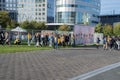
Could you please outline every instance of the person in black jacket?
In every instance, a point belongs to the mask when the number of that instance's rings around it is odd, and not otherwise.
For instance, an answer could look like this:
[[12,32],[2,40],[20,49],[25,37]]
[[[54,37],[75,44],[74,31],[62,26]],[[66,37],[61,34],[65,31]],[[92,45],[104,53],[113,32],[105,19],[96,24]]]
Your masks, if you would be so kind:
[[100,38],[98,37],[97,36],[96,45],[97,50],[99,47],[100,42]]
[[5,40],[4,32],[2,30],[0,33],[0,44],[4,45],[4,38]]
[[114,48],[115,41],[114,37],[111,37],[110,44],[110,50]]

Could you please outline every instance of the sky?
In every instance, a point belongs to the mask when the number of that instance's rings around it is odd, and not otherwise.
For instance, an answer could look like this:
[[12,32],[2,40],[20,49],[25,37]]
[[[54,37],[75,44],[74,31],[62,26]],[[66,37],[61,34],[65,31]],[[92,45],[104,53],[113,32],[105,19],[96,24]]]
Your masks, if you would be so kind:
[[104,15],[105,15],[108,14],[106,15],[111,14],[120,14],[120,0],[101,0],[101,13],[99,14]]

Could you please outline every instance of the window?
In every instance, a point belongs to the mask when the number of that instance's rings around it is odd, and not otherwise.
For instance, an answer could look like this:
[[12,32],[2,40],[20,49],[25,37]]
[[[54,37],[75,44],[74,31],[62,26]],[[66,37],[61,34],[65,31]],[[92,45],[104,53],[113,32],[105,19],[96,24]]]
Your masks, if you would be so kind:
[[43,7],[45,7],[45,4],[43,4]]
[[44,11],[45,11],[45,8],[41,9]]
[[42,13],[42,15],[45,15],[45,13]]

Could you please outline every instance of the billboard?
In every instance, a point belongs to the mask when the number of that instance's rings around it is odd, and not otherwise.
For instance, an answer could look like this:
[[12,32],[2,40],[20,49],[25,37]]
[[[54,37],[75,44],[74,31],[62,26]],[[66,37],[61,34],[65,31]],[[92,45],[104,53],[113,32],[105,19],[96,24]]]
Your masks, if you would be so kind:
[[87,45],[88,44],[93,44],[94,42],[94,27],[82,25],[75,25],[74,28],[75,42],[76,45],[81,44]]

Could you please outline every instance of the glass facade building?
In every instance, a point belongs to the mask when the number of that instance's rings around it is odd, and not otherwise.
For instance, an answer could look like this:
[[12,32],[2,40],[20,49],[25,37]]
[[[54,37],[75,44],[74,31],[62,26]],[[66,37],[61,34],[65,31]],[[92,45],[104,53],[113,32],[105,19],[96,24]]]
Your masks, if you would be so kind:
[[5,0],[0,0],[0,11],[1,11],[5,10]]
[[66,23],[81,24],[87,24],[94,25],[98,23],[99,21],[99,17],[98,17],[100,13],[100,0],[56,0],[56,8],[55,15],[56,13],[55,17],[55,19],[56,17],[55,22],[60,23]]
[[15,20],[17,20],[17,0],[0,0],[0,11],[8,11],[11,18]]
[[22,22],[27,20],[30,21],[34,20],[40,22],[38,21],[45,22],[49,23],[54,22],[54,0],[18,0],[18,4],[17,2],[18,6],[18,22]]
[[15,20],[17,20],[17,0],[5,0],[5,7],[6,11],[8,11],[11,18]]

